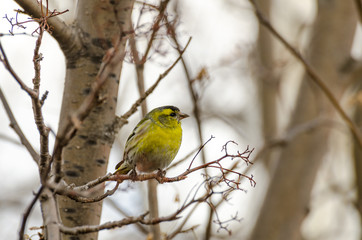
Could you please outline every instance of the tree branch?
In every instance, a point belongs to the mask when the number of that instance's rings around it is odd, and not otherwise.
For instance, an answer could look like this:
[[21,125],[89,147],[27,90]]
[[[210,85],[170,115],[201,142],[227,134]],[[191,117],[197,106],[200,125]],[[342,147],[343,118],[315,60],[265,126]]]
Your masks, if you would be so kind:
[[4,106],[6,112],[10,121],[10,127],[13,128],[16,133],[19,137],[21,142],[25,147],[28,151],[32,157],[32,158],[38,165],[39,159],[39,154],[35,151],[33,147],[22,131],[15,118],[7,101],[4,94],[3,93],[1,87],[0,90],[0,98]]
[[0,48],[1,54],[0,58],[1,62],[3,62],[5,69],[7,69],[23,90],[28,93],[29,96],[33,98],[36,97],[37,97],[36,92],[35,92],[23,82],[20,78],[16,73],[8,60],[7,56],[1,43],[1,40],[0,43]]
[[38,199],[44,188],[45,187],[41,186],[35,195],[33,199],[27,208],[23,216],[19,233],[19,240],[23,240],[24,238],[24,234],[26,223],[31,211]]
[[42,108],[45,98],[40,99],[39,96],[40,82],[40,78],[41,68],[40,63],[42,60],[42,54],[39,52],[44,32],[47,25],[47,19],[43,17],[43,21],[39,23],[39,34],[35,45],[33,57],[33,62],[35,75],[33,79],[33,91],[35,94],[35,96],[32,96],[32,104],[33,112],[35,123],[39,132],[40,136],[40,152],[39,169],[41,181],[44,182],[46,179],[46,168],[49,163],[50,156],[49,153],[49,133],[50,129],[45,125],[42,110]]
[[151,94],[161,81],[161,80],[165,78],[168,74],[176,65],[181,59],[183,54],[186,50],[190,43],[191,39],[190,37],[187,43],[180,56],[176,59],[172,65],[161,74],[160,74],[158,78],[155,82],[144,94],[144,95],[139,98],[131,107],[128,111],[121,116],[116,118],[115,120],[114,127],[114,131],[118,131],[119,129],[123,127],[123,125],[127,123],[127,119],[134,113],[137,111],[137,107],[140,106],[143,101]]
[[54,195],[48,188],[45,188],[40,196],[41,207],[46,236],[45,239],[58,240],[62,239],[60,238],[59,219],[57,209],[57,205],[55,200]]
[[359,20],[360,24],[362,24],[362,4],[361,0],[354,0],[356,6],[357,14],[358,12]]
[[[177,220],[180,214],[187,209],[192,205],[199,202],[204,202],[212,196],[210,195],[216,194],[216,192],[208,192],[199,197],[195,197],[203,185],[208,188],[212,181],[211,179],[207,179],[196,189],[194,194],[192,198],[186,202],[187,198],[183,205],[173,213],[167,216],[155,218],[146,219],[147,213],[141,215],[137,217],[130,217],[122,219],[123,220],[109,222],[102,224],[94,226],[82,226],[70,228],[59,224],[60,231],[66,234],[76,235],[77,234],[82,234],[99,231],[107,229],[119,228],[128,225],[132,224],[139,223],[147,225],[151,225],[158,224],[162,222]],[[219,192],[217,193],[221,194],[224,192]]]
[[[75,34],[74,29],[69,26],[62,21],[58,16],[53,16],[47,20],[47,22],[51,29],[52,35],[58,42],[64,51],[65,53],[70,49],[75,47],[79,49],[81,48],[81,42],[79,38],[78,34]],[[43,16],[42,9],[47,9],[48,13],[45,13],[45,17],[52,13],[44,6],[41,7],[37,1],[31,0],[16,0],[14,1],[21,6],[27,14],[28,14],[34,19],[39,19]]]
[[286,48],[302,65],[312,81],[320,88],[337,111],[344,121],[347,124],[356,140],[362,148],[362,138],[361,134],[359,130],[355,124],[343,109],[334,95],[328,87],[324,82],[314,70],[297,50],[297,49],[292,46],[288,43],[286,39],[284,39],[264,16],[259,9],[255,1],[256,0],[249,0],[253,6],[255,11],[256,16],[261,24],[269,30]]

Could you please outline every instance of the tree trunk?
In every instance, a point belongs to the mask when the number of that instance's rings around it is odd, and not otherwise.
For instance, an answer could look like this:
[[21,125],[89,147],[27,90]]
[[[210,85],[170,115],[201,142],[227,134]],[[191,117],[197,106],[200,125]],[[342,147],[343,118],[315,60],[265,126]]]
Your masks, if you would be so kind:
[[[359,144],[356,139],[352,139],[354,140],[353,145],[353,151],[354,165],[356,182],[357,196],[356,206],[360,216],[360,222],[362,222],[362,150]],[[353,102],[355,103],[354,116],[354,120],[357,126],[359,126],[360,130],[362,126],[362,81],[361,83],[362,75],[362,67],[360,66],[358,70],[355,73],[354,81],[356,82],[356,97]],[[362,233],[361,236],[362,238]]]
[[[256,64],[252,64],[257,67],[256,74],[259,94],[261,106],[262,132],[264,141],[266,143],[276,137],[277,131],[277,116],[276,101],[278,94],[279,79],[275,78],[273,51],[273,40],[274,40],[268,30],[264,28],[259,24],[259,34],[256,52]],[[263,13],[269,18],[271,5],[271,0],[259,0],[257,3]],[[275,149],[270,149],[263,157],[263,163],[265,163],[267,170],[271,170],[270,163],[274,155]]]
[[[300,226],[308,211],[308,206],[310,199],[310,194],[318,168],[327,149],[329,132],[330,129],[320,124],[313,127],[307,127],[312,131],[305,131],[297,136],[283,149],[267,193],[262,209],[251,237],[251,239],[288,240],[301,239]],[[314,26],[311,43],[309,49],[309,62],[339,98],[346,88],[346,77],[339,70],[345,60],[349,57],[356,24],[355,10],[352,1],[318,1],[318,15]],[[305,77],[301,85],[295,110],[289,125],[287,134],[304,124],[310,123],[322,115],[331,118],[335,118],[335,111],[320,89],[313,84]]]
[[[90,93],[90,85],[94,82],[105,52],[112,47],[112,42],[122,36],[121,49],[124,53],[126,40],[125,34],[130,31],[131,14],[134,0],[99,1],[95,0],[79,0],[74,27],[83,45],[78,49],[69,49],[65,52],[67,64],[65,85],[59,123],[59,133],[64,128],[63,124],[73,111],[77,110],[84,99]],[[122,66],[122,60],[118,65],[109,76],[99,95],[103,101],[94,107],[88,117],[84,121],[74,137],[64,149],[62,155],[63,162],[62,169],[64,174],[63,179],[69,184],[82,185],[106,173],[109,155],[115,135],[109,130],[114,119],[117,101],[119,80]],[[102,202],[92,203],[78,203],[66,197],[60,196],[57,198],[59,211],[63,225],[71,227],[85,225],[97,225],[100,221],[102,206]],[[77,236],[63,235],[62,239],[76,240],[85,239],[97,239],[98,232]],[[98,195],[103,193],[103,187],[93,193]]]

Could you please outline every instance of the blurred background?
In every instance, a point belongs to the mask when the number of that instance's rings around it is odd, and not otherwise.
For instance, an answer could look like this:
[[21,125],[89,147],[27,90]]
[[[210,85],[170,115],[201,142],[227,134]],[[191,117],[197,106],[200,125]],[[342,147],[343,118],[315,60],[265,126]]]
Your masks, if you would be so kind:
[[[219,219],[226,220],[235,214],[243,220],[230,222],[231,235],[214,225],[212,231],[212,239],[267,239],[253,232],[253,226],[261,232],[268,232],[267,226],[300,231],[299,239],[313,240],[318,239],[361,239],[361,201],[359,194],[362,184],[361,178],[361,148],[354,140],[348,127],[340,118],[321,90],[308,77],[300,64],[264,27],[260,26],[249,1],[243,0],[185,0],[181,1],[173,0],[168,7],[168,15],[178,17],[177,33],[182,46],[192,37],[191,43],[184,55],[193,82],[193,88],[197,95],[203,142],[214,136],[204,149],[206,160],[211,161],[223,155],[221,151],[223,145],[231,139],[239,144],[232,147],[243,152],[248,146],[255,149],[250,159],[255,162],[246,174],[253,175],[257,185],[253,188],[246,179],[241,187],[247,191],[235,191],[229,201],[222,203],[218,208]],[[358,22],[358,9],[353,1],[274,0],[270,1],[258,1],[260,9],[284,38],[301,53],[328,86],[344,109],[361,129],[361,61],[362,49],[361,28]],[[15,133],[9,126],[9,119],[0,106],[0,239],[16,239],[22,215],[39,186],[39,179],[37,167]],[[183,121],[183,142],[175,161],[183,158],[200,145],[199,133],[193,110],[194,105],[183,66],[179,63],[147,99],[148,109],[164,105],[174,105],[192,116]],[[26,29],[14,28],[15,37],[8,34],[11,27],[6,18],[16,18],[14,10],[20,8],[14,1],[4,0],[0,9],[0,26],[1,40],[11,64],[19,76],[30,86],[34,73],[32,60],[36,37],[30,36],[37,26],[33,23],[26,24]],[[41,65],[41,91],[49,90],[49,94],[43,108],[46,125],[57,131],[65,73],[65,59],[57,43],[50,35],[46,33],[40,50],[44,58]],[[116,193],[104,201],[102,222],[121,219],[125,213],[132,216],[144,213],[147,208],[145,183],[124,183]],[[1,65],[0,70],[0,85],[20,126],[31,143],[39,150],[39,135],[33,120],[31,100]],[[182,182],[159,185],[160,217],[172,212],[183,203],[188,193],[195,185],[204,181],[201,172],[196,172]],[[178,56],[171,40],[166,37],[157,43],[162,51],[153,53],[145,68],[146,90]],[[139,97],[137,87],[134,65],[126,59],[121,76],[117,114],[125,113]],[[120,131],[112,149],[108,168],[111,172],[122,156],[126,139],[141,117],[139,110]],[[207,223],[208,209],[206,204],[200,206],[191,216],[185,228],[199,225],[194,230],[180,235],[175,239],[203,239]],[[120,236],[129,236],[133,239],[145,239],[146,235],[134,225],[118,229],[101,231],[98,239],[114,239]],[[69,0],[58,1],[51,0],[51,7],[60,11],[70,9],[60,17],[69,24],[73,21],[76,2]],[[29,218],[28,228],[42,226],[40,209],[38,204]],[[190,159],[167,172],[167,176],[174,176],[187,169]],[[163,231],[171,231],[178,226],[174,221],[160,224]],[[135,20],[142,5],[136,2],[134,13]],[[151,21],[154,17],[151,11],[142,21]],[[30,236],[39,231],[28,229],[26,233]],[[194,162],[201,165],[200,154]],[[240,171],[245,171],[247,165],[241,165]],[[146,46],[140,38],[139,46]],[[149,2],[158,6],[158,0]],[[50,137],[52,146],[55,134]],[[27,16],[18,16],[25,20]]]

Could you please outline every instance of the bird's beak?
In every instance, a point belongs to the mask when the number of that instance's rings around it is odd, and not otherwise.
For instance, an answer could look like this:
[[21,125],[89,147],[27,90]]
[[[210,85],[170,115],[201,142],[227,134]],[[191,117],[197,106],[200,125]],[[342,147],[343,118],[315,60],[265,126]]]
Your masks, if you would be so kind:
[[185,118],[189,117],[189,115],[181,112],[179,112],[179,119],[181,120]]

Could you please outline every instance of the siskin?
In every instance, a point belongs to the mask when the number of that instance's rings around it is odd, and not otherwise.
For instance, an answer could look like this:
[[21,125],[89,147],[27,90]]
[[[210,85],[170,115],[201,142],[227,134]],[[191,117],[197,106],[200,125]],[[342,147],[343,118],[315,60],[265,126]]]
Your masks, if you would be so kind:
[[139,122],[127,140],[123,157],[123,160],[116,165],[116,173],[122,174],[126,174],[133,170],[140,172],[151,172],[157,170],[162,170],[168,166],[175,157],[180,147],[182,138],[182,130],[180,121],[185,118],[189,117],[189,115],[182,113],[177,107],[171,106],[163,106],[152,110]]

